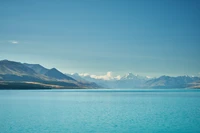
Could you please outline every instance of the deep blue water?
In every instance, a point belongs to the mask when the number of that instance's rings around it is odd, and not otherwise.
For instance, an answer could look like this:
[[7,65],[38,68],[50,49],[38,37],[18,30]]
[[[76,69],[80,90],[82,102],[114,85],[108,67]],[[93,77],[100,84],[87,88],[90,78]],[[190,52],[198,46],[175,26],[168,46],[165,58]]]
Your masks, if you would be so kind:
[[0,91],[0,132],[3,133],[170,133],[196,133],[200,132],[200,90],[185,89],[183,90],[176,89],[166,90],[154,90],[146,89],[144,90],[34,90],[25,91],[21,90],[4,90]]

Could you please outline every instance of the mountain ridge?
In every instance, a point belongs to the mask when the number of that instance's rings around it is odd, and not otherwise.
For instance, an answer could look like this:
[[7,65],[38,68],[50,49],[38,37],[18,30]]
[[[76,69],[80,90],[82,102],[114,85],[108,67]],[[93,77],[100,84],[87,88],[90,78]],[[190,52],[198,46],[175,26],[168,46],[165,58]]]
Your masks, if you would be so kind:
[[[133,73],[129,73],[120,78],[121,79],[110,80],[96,79],[91,77],[90,75],[84,76],[79,75],[79,78],[82,78],[86,80],[94,82],[106,88],[122,88],[126,89],[131,88],[200,88],[199,86],[200,81],[200,77],[184,76],[179,76],[175,77],[169,76],[164,75],[157,78],[149,78],[137,75],[131,74]],[[77,74],[76,75],[77,77]]]
[[23,64],[30,68],[34,70],[36,73],[41,74],[45,74],[49,69],[46,68],[39,64],[31,64],[25,63]]
[[48,69],[39,64],[32,64],[17,62],[15,61],[4,60],[0,61],[0,86],[6,85],[4,84],[10,84],[13,88],[13,83],[19,86],[23,86],[22,83],[24,83],[26,87],[28,83],[29,84],[33,86],[40,86],[43,88],[57,87],[60,88],[109,88],[120,88],[124,89],[133,88],[131,89],[138,88],[200,88],[200,77],[184,76],[179,76],[175,77],[169,76],[164,75],[157,78],[149,78],[129,73],[120,78],[108,78],[100,79],[95,76],[86,75],[84,76],[77,73],[73,74],[64,74],[55,68]]
[[35,75],[36,73],[35,71],[26,66],[19,62],[4,60],[2,61],[0,61],[1,65],[0,63],[0,74],[8,74],[23,75]]
[[[16,88],[20,89],[24,88],[24,86],[32,88],[36,88],[34,87],[37,86],[40,88],[49,88],[54,87],[62,89],[67,88],[72,88],[70,89],[77,88],[101,88],[97,84],[88,82],[83,83],[79,82],[68,76],[59,71],[55,68],[49,69],[47,69],[41,65],[37,64],[31,64],[18,62],[6,60],[2,60],[1,62],[0,60],[0,88],[4,88],[3,87],[12,89],[13,88],[17,89]],[[43,70],[47,70],[48,71],[44,74],[39,70]],[[39,67],[43,69],[39,69],[38,70]],[[37,69],[37,72],[35,70],[33,69]]]
[[76,81],[76,80],[66,75],[59,71],[55,68],[51,68],[53,69],[49,69],[44,75],[49,77],[61,80],[69,80]]

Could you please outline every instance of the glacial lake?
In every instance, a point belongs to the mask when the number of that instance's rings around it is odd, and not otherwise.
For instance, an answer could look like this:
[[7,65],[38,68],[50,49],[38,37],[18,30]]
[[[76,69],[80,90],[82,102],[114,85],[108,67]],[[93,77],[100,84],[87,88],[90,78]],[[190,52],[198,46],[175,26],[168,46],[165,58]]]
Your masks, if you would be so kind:
[[3,133],[195,133],[200,132],[200,90],[190,89],[136,89],[132,90],[116,89],[114,90],[101,89],[97,90],[0,90],[0,132]]

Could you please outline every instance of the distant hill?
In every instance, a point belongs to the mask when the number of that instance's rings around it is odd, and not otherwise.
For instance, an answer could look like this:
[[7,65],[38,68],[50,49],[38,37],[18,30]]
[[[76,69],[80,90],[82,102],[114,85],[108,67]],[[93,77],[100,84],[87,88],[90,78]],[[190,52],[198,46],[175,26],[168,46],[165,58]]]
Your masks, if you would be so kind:
[[161,76],[161,77],[153,79],[150,80],[145,83],[144,87],[153,88],[186,88],[191,86],[190,84],[194,82],[199,81],[200,79],[199,77],[181,76],[175,77],[165,76]]

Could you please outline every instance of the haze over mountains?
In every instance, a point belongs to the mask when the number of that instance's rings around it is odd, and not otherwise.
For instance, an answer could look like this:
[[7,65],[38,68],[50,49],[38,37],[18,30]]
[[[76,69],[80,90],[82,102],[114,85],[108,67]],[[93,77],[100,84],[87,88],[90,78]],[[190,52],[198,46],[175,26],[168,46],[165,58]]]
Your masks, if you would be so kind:
[[200,88],[200,77],[180,76],[174,77],[166,76],[162,76],[158,78],[150,78],[132,74],[133,73],[129,73],[121,77],[113,78],[96,78],[90,75],[82,75],[77,73],[71,74],[64,74],[55,68],[48,69],[39,64],[32,64],[16,62],[14,61],[2,60],[0,63],[0,89],[42,89],[61,88],[59,89],[66,88],[78,88],[122,88],[120,89],[127,88],[183,88]]

